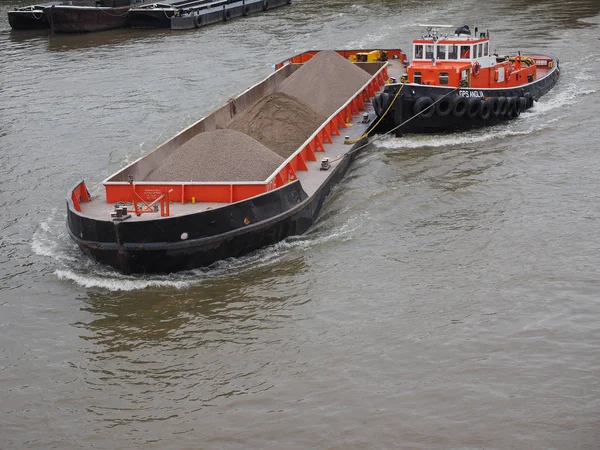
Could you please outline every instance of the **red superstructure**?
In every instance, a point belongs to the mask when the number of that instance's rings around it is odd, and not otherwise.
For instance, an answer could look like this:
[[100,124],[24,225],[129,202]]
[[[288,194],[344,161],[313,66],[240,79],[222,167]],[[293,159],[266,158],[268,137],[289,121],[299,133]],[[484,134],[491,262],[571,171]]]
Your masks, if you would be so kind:
[[538,75],[538,70],[545,72],[552,68],[552,58],[545,57],[541,60],[536,60],[529,56],[516,55],[512,57],[500,56],[494,53],[490,43],[489,31],[481,32],[476,28],[471,32],[468,26],[456,28],[453,35],[445,35],[438,30],[452,27],[447,25],[428,25],[427,34],[413,41],[413,58],[408,70],[408,82],[412,83],[436,86],[460,87],[480,89],[509,88],[517,87],[535,81]]

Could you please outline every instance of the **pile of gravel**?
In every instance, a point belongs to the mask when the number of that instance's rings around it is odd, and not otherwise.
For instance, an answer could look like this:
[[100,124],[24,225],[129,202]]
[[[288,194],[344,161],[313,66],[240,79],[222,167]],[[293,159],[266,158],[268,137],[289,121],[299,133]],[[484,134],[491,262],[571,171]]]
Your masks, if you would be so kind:
[[235,116],[226,127],[247,134],[286,159],[300,147],[328,117],[316,112],[296,98],[284,93],[275,92],[263,98],[243,112]]
[[195,136],[173,152],[152,172],[146,177],[144,181],[163,182],[178,182],[243,181],[264,181],[284,162],[284,158],[278,155],[253,138],[235,130],[218,130],[210,132],[203,132]]
[[334,51],[321,51],[305,63],[282,83],[277,90],[297,98],[317,112],[326,117],[330,116],[340,107],[370,79],[370,75],[365,71]]

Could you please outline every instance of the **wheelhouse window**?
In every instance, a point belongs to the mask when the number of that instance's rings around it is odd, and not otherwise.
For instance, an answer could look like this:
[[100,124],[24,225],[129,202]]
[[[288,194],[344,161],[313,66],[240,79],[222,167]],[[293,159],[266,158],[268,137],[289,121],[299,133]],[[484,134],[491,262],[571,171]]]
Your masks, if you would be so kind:
[[471,46],[461,46],[460,57],[462,59],[470,59],[471,57],[471,50],[470,52]]
[[446,58],[446,45],[437,45],[437,59],[440,60],[445,60]]
[[448,59],[453,60],[458,59],[458,46],[454,45],[450,45],[449,47],[448,45]]
[[434,45],[426,45],[425,48],[425,59],[433,59],[434,57]]
[[490,43],[486,42],[484,44],[484,56],[489,56],[489,44]]
[[421,72],[414,72],[414,81],[412,81],[416,84],[421,84],[422,82]]
[[442,85],[448,85],[449,83],[449,73],[447,72],[440,72],[439,75],[439,84]]
[[423,59],[423,45],[415,45],[414,54],[414,59]]
[[479,44],[478,47],[478,57],[482,57],[483,55],[483,44]]

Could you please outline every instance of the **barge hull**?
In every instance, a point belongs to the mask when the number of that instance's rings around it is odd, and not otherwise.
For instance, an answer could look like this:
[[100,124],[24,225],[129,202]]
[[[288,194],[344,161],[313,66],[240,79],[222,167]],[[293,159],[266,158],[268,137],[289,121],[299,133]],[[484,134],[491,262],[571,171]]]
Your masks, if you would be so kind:
[[9,23],[12,29],[18,30],[33,29],[46,29],[50,26],[45,13],[41,10],[37,11],[8,11],[8,17]]
[[107,30],[125,27],[128,25],[127,13],[130,7],[111,8],[97,7],[81,7],[55,6],[46,9],[46,13],[48,17],[48,21],[53,32],[67,33],[88,32]]
[[171,19],[171,28],[175,30],[182,30],[198,28],[209,25],[221,22],[226,22],[234,18],[240,17],[244,17],[257,12],[265,12],[274,8],[290,4],[292,0],[240,0],[223,6],[223,8],[215,8],[200,10],[196,14],[192,13],[184,16],[173,16]]
[[[75,211],[67,198],[67,229],[74,240],[87,255],[99,262],[113,267],[125,274],[168,273],[208,266],[220,260],[244,255],[278,242],[290,236],[303,234],[313,225],[326,198],[335,184],[343,178],[351,162],[368,141],[366,138],[358,142],[334,168],[323,185],[310,198],[303,190],[298,180],[278,190],[220,209],[216,209],[208,216],[206,212],[159,222],[101,222],[89,219]],[[183,241],[179,238],[183,232],[202,237]],[[205,235],[215,228],[220,229],[228,227],[228,231],[215,235]],[[157,242],[157,236],[171,236],[171,242]],[[266,218],[253,224],[253,218]],[[246,217],[251,221],[248,225],[243,225]]]

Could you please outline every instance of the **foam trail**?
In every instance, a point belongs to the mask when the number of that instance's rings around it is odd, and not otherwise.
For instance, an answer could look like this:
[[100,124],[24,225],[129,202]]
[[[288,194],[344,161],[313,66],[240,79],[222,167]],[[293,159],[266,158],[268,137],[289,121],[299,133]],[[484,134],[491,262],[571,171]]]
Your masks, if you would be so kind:
[[525,130],[513,130],[501,126],[489,128],[484,131],[434,135],[429,134],[417,135],[409,135],[401,138],[389,137],[379,140],[374,143],[378,148],[393,149],[410,149],[426,147],[434,148],[443,147],[449,147],[477,143],[514,136],[521,136],[529,134],[535,130],[532,128]]
[[141,290],[153,287],[164,287],[180,289],[188,288],[192,282],[182,280],[176,281],[164,279],[137,279],[132,277],[128,277],[114,273],[114,277],[108,278],[99,275],[79,274],[71,270],[56,270],[55,273],[59,280],[67,280],[84,287],[89,288],[99,288],[106,289],[110,291],[126,291]]

